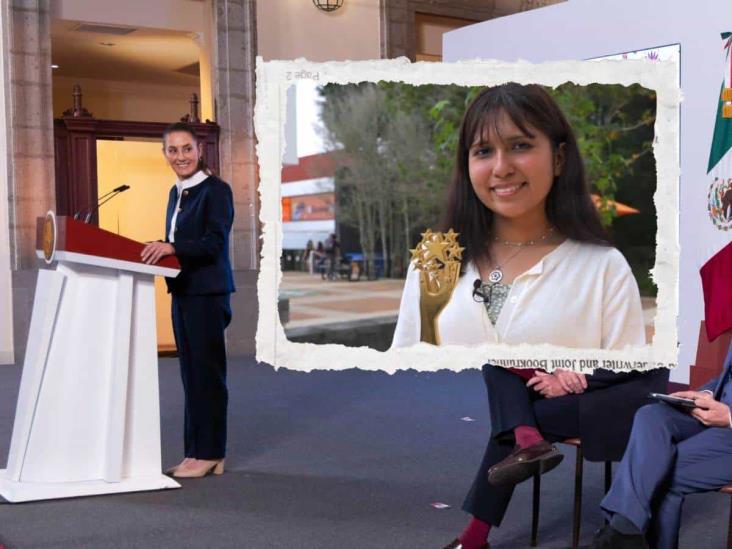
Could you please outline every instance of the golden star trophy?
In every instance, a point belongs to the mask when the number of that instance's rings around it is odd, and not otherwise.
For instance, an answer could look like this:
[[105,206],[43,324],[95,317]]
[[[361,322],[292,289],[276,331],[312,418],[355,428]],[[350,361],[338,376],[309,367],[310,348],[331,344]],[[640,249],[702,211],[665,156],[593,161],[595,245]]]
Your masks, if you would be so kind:
[[439,315],[449,301],[459,278],[463,248],[459,246],[457,240],[458,234],[451,229],[446,233],[428,230],[422,234],[422,239],[419,243],[411,252],[415,266],[420,272],[420,303],[421,341],[436,345],[441,344],[437,322]]

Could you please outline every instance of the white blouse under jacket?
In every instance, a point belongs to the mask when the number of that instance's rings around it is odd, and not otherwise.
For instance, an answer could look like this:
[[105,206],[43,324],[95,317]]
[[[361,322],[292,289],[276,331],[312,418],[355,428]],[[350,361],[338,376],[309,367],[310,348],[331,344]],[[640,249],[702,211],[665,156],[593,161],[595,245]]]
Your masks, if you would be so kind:
[[[481,278],[475,265],[469,261],[450,299],[438,318],[438,328],[442,345],[473,345],[482,343],[533,344],[545,343],[574,348],[621,349],[628,345],[640,346],[645,344],[645,332],[638,286],[628,264],[618,249],[579,242],[567,239],[530,269],[515,279],[495,325],[491,323],[483,303],[475,301],[472,296],[474,280]],[[412,264],[408,270],[392,347],[405,347],[420,342],[419,273]]]

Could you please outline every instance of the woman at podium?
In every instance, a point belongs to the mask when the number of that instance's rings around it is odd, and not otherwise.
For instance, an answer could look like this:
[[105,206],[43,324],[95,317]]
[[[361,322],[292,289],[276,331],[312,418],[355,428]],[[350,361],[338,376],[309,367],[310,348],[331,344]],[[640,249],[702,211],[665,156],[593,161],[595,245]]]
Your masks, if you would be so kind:
[[[609,242],[591,197],[575,135],[559,106],[541,86],[510,83],[482,90],[467,109],[459,130],[456,162],[445,216],[444,233],[423,233],[427,242],[414,250],[414,262],[408,273],[392,347],[402,347],[426,340],[432,322],[436,343],[468,345],[487,343],[551,345],[572,348],[621,349],[645,344],[645,335],[639,290],[627,261]],[[486,431],[487,449],[462,508],[472,516],[463,533],[446,548],[485,549],[490,529],[501,524],[516,484],[559,465],[563,454],[551,443],[579,436],[588,461],[618,460],[623,454],[635,410],[643,404],[646,392],[664,388],[667,372],[616,373],[597,370],[590,376],[567,369],[512,370],[486,363],[482,371],[488,395],[491,429]],[[446,271],[455,257],[461,261],[455,283],[436,319],[421,314],[433,303],[428,284],[436,269]]]
[[181,272],[177,277],[165,279],[172,297],[172,317],[174,334],[178,352],[185,398],[184,423],[184,460],[168,471],[175,477],[190,478],[223,473],[226,444],[228,393],[226,383],[226,358],[224,332],[231,319],[230,294],[235,291],[229,256],[229,237],[234,215],[232,192],[230,186],[212,174],[202,157],[202,146],[190,125],[183,123],[174,123],[165,130],[163,137],[163,154],[178,178],[170,192],[166,215],[166,240],[148,244],[142,251],[143,262],[154,264],[166,255],[175,255],[180,262]]

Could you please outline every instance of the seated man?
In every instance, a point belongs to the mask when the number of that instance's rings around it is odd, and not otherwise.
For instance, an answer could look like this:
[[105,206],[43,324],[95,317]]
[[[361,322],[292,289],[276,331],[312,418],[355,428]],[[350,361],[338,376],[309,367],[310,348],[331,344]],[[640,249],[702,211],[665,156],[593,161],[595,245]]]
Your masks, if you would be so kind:
[[696,407],[688,412],[663,403],[646,405],[636,412],[629,442],[610,490],[600,504],[610,523],[597,532],[591,546],[592,549],[611,549],[637,548],[674,549],[677,545],[682,505],[686,494],[716,490],[732,482],[732,421],[730,414],[732,399],[732,345],[727,356],[722,374],[705,385],[698,391],[681,391],[672,395],[695,400]]

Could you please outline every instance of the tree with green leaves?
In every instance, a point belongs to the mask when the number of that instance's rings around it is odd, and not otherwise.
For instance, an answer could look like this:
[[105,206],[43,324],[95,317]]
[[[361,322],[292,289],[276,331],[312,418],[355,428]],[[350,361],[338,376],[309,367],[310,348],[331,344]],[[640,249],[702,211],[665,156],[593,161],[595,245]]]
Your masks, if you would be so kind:
[[434,158],[429,129],[423,118],[401,110],[389,111],[388,90],[372,84],[338,86],[334,91],[324,91],[326,100],[323,104],[322,119],[331,146],[337,151],[336,158],[339,168],[336,173],[337,214],[339,223],[356,227],[368,270],[372,269],[377,250],[383,254],[387,276],[403,274],[407,265],[409,249],[415,228],[421,229],[425,220],[422,212],[435,206],[433,195],[425,186]]

